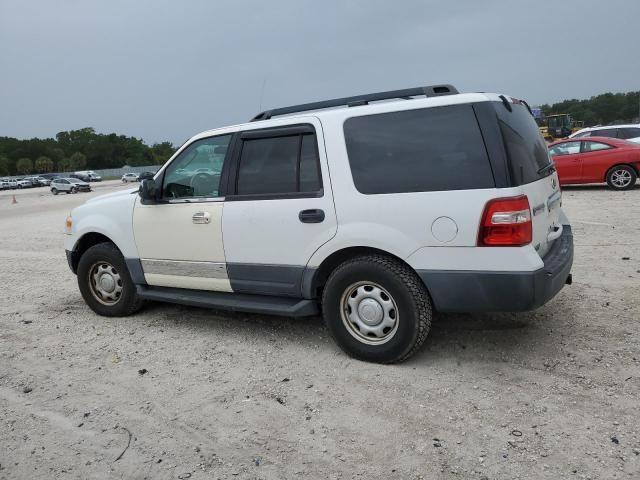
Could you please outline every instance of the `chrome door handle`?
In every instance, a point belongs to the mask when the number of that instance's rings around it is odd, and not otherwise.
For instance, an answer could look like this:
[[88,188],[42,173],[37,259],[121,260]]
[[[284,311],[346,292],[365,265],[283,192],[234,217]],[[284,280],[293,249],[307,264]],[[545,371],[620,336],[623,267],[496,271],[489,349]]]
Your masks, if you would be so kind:
[[197,212],[193,215],[192,219],[194,224],[209,224],[211,221],[211,214],[208,212],[200,211],[202,212]]

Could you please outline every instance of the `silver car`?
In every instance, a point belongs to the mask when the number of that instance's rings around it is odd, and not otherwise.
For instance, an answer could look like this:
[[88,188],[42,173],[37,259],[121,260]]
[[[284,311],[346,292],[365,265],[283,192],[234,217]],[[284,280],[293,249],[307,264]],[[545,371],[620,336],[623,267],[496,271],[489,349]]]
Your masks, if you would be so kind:
[[121,177],[121,181],[124,183],[135,182],[139,181],[139,179],[138,174],[134,173],[126,173]]
[[88,192],[91,191],[90,185],[86,182],[75,178],[57,178],[51,181],[51,192],[55,195],[61,192],[72,193],[76,193],[80,191]]

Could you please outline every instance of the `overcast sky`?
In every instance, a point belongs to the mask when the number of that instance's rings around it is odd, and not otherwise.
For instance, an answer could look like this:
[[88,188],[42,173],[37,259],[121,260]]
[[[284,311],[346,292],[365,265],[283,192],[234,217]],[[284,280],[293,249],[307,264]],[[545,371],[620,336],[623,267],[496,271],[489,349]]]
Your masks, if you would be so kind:
[[256,1],[172,0],[0,0],[0,136],[51,137],[60,131],[91,126],[101,133],[114,132],[143,138],[148,143],[168,140],[178,144],[199,131],[245,121],[262,109],[361,93],[450,82],[461,91],[495,91],[526,99],[533,105],[569,98],[584,98],[607,91],[620,92],[640,89],[640,0],[504,0],[430,1],[282,0]]

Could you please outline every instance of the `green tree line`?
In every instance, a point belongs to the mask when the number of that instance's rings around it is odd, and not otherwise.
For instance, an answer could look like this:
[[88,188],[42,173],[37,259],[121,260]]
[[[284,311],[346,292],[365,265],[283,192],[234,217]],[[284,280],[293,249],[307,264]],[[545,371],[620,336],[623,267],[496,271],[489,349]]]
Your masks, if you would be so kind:
[[639,120],[640,112],[640,91],[623,93],[606,93],[582,100],[578,99],[565,100],[551,105],[546,104],[540,106],[544,115],[561,114],[570,114],[574,120],[584,121],[585,126],[604,125],[608,125],[618,123],[628,123]]
[[0,176],[73,171],[87,169],[95,170],[109,168],[117,168],[127,165],[132,166],[161,165],[176,151],[171,142],[156,143],[150,146],[145,144],[143,140],[113,133],[109,134],[96,133],[92,127],[78,130],[60,132],[53,138],[42,139],[36,138],[22,140],[10,137],[0,137]]

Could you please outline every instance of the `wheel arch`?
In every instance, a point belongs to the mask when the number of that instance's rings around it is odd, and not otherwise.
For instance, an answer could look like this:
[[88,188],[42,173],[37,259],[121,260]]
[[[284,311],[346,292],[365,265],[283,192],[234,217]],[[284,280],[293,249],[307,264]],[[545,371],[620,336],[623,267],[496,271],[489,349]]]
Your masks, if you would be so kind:
[[604,178],[603,182],[607,182],[608,177],[610,172],[615,168],[623,166],[631,168],[636,174],[636,175],[640,177],[640,168],[637,164],[620,162],[615,164],[608,168],[605,172]]
[[112,243],[120,250],[116,243],[110,238],[102,233],[92,231],[84,234],[78,239],[74,246],[70,260],[70,266],[74,274],[77,270],[78,264],[83,254],[90,248],[95,245],[102,243]]
[[331,272],[342,263],[349,259],[359,256],[370,254],[374,254],[386,256],[397,260],[413,269],[405,260],[383,249],[367,246],[353,246],[340,249],[330,254],[322,261],[318,267],[312,268],[307,267],[304,272],[302,282],[302,294],[304,298],[320,298],[322,290]]

